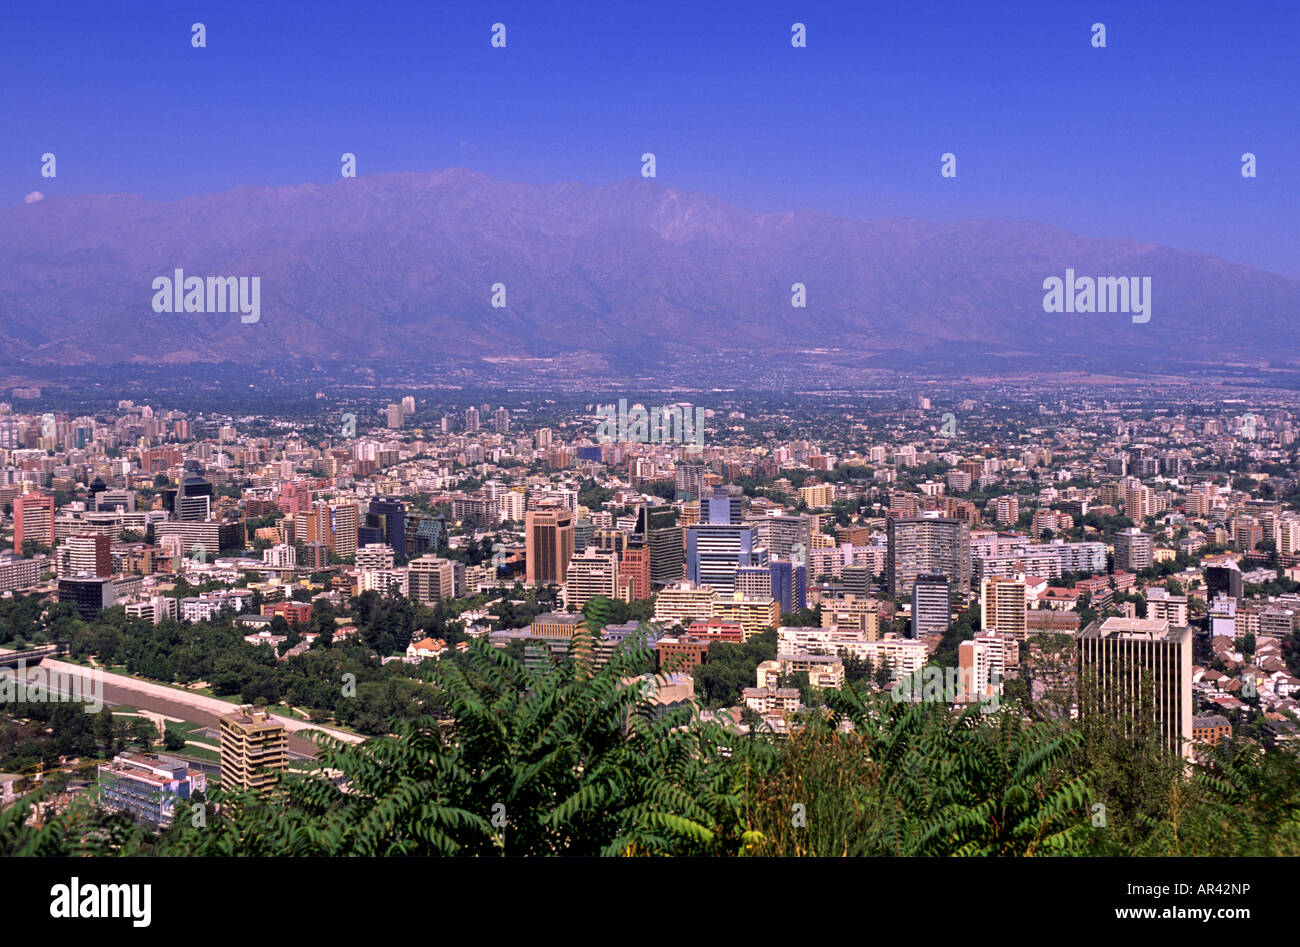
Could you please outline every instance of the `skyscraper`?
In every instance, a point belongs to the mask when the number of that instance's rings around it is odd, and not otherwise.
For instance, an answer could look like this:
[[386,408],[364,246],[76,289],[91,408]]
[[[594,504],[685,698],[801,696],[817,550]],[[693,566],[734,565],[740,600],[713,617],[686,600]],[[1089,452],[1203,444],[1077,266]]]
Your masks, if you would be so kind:
[[711,586],[719,590],[720,599],[729,598],[735,589],[737,570],[744,566],[767,566],[767,551],[757,546],[757,535],[755,527],[738,523],[697,523],[687,528],[687,579],[695,584]]
[[471,406],[465,410],[465,429],[466,433],[477,432],[480,428],[480,414],[478,408]]
[[593,547],[575,555],[570,560],[565,581],[564,600],[566,605],[581,610],[592,597],[599,596],[612,600],[616,598],[620,579],[617,553],[597,549]]
[[574,527],[573,514],[567,508],[555,506],[529,511],[526,515],[526,582],[530,584],[563,584],[566,578],[568,565],[574,551]]
[[887,583],[890,593],[899,598],[909,595],[917,576],[921,574],[942,574],[948,576],[955,588],[963,594],[970,592],[971,560],[968,522],[954,518],[940,517],[893,518],[887,521],[887,537],[888,541],[886,561]]
[[1026,585],[1024,579],[990,576],[983,580],[981,588],[981,627],[984,632],[996,632],[1009,635],[1022,642],[1027,636],[1027,626]]
[[1079,703],[1080,717],[1100,714],[1115,718],[1128,733],[1133,730],[1141,714],[1149,714],[1168,751],[1190,757],[1192,732],[1192,691],[1191,668],[1192,636],[1190,628],[1171,626],[1167,621],[1111,617],[1100,623],[1094,621],[1078,638]]
[[916,638],[931,634],[942,634],[950,626],[952,609],[949,577],[945,574],[919,574],[913,581],[911,591],[911,624],[909,637]]
[[13,503],[14,529],[14,550],[21,554],[23,550],[23,543],[28,540],[47,546],[53,546],[55,538],[54,515],[54,497],[33,491],[17,498]]
[[675,486],[679,499],[694,500],[700,500],[703,492],[703,482],[706,466],[701,463],[692,463],[690,464],[679,464],[675,471]]
[[1114,539],[1115,569],[1137,572],[1151,567],[1153,563],[1153,550],[1152,537],[1135,528],[1131,528],[1116,532]]
[[650,577],[652,589],[656,590],[681,581],[683,576],[684,555],[682,530],[677,523],[677,511],[669,506],[650,507],[643,505],[638,514],[636,534],[650,551]]
[[390,497],[371,497],[367,513],[367,525],[380,529],[381,541],[403,558],[406,554],[405,517],[405,506],[401,499]]
[[243,706],[236,712],[220,718],[220,758],[221,784],[224,789],[265,790],[276,783],[281,772],[288,770],[287,737],[284,726],[264,711],[255,710],[250,706]]

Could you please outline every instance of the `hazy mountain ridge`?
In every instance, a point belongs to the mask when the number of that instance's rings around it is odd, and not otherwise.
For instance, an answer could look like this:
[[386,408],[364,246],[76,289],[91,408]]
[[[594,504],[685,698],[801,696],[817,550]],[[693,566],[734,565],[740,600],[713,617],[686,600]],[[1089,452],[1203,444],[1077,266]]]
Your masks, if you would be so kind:
[[[1175,347],[1181,356],[1280,356],[1300,339],[1300,282],[1211,257],[1127,240],[1096,240],[1030,221],[982,220],[937,225],[913,220],[854,221],[812,212],[755,214],[713,198],[638,180],[602,187],[501,183],[461,168],[428,173],[384,174],[314,185],[236,190],[161,203],[130,194],[55,198],[0,210],[0,322],[6,337],[4,360],[30,362],[239,360],[259,363],[291,357],[377,361],[593,352],[630,367],[744,348],[779,356],[808,347],[859,348],[868,354],[972,343],[1012,352],[1069,352],[1090,355]],[[1063,275],[1068,266],[1082,276],[1151,276],[1152,321],[1136,325],[1123,314],[1049,314],[1042,311],[1043,278]],[[261,276],[261,319],[242,325],[237,314],[154,314],[152,280],[179,267],[189,276]],[[791,308],[791,283],[807,284],[807,309]],[[491,308],[491,286],[507,285],[507,308]]]

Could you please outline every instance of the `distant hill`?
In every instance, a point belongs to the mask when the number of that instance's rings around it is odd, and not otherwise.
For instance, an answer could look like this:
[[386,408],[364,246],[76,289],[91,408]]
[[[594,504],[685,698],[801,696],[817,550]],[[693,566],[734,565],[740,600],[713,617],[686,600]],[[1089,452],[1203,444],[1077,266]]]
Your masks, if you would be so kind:
[[[292,358],[378,362],[589,353],[634,370],[651,371],[658,361],[739,353],[781,355],[823,345],[862,352],[862,357],[970,349],[1010,358],[1047,354],[1140,361],[1167,352],[1184,358],[1287,357],[1300,343],[1300,282],[1209,256],[1131,241],[1087,239],[1041,223],[985,219],[944,225],[905,220],[856,221],[809,212],[756,214],[714,198],[638,180],[607,187],[509,184],[458,168],[433,172],[381,174],[316,186],[248,188],[160,203],[129,194],[56,198],[0,209],[0,325],[5,363],[237,361],[258,364]],[[154,314],[152,281],[180,267],[189,276],[260,276],[261,321],[242,325],[238,314]],[[1081,276],[1151,276],[1152,319],[1139,325],[1123,314],[1045,313],[1043,280],[1069,268]],[[791,308],[791,285],[806,284],[808,308]],[[506,309],[489,305],[494,283],[506,285]]]

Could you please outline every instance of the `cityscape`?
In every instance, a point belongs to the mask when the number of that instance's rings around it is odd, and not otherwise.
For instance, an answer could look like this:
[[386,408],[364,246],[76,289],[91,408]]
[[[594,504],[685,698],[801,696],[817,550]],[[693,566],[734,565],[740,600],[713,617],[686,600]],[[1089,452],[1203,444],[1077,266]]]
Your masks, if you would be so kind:
[[[1268,914],[1300,845],[1300,205],[1292,4],[1044,2],[896,4],[551,4],[230,4],[191,9],[156,0],[116,9],[74,0],[23,9],[3,46],[9,78],[0,196],[0,853],[40,918],[183,930],[237,886],[266,887],[233,917],[257,931],[333,929],[335,913],[370,920],[427,865],[472,865],[454,884],[494,916],[496,900],[547,889],[663,891],[639,865],[681,865],[674,877],[792,857],[833,904],[843,858],[893,874],[900,858],[997,858],[1001,887],[1053,924],[1052,885],[1076,891],[1083,921],[1161,919],[1232,923]],[[899,886],[898,917],[987,913],[987,890],[967,883]]]
[[[6,696],[4,779],[7,804],[20,812],[31,795],[29,827],[57,825],[64,845],[93,826],[116,825],[115,843],[176,854],[240,828],[218,800],[249,791],[298,806],[287,779],[345,794],[364,763],[431,727],[453,740],[487,701],[507,701],[510,727],[532,727],[528,697],[588,690],[570,713],[611,714],[630,742],[694,735],[717,743],[691,765],[720,767],[761,739],[772,793],[816,756],[808,746],[836,732],[871,744],[883,726],[965,735],[1012,732],[1023,753],[1051,745],[1053,767],[1033,776],[1040,792],[1080,792],[1028,837],[958,829],[896,854],[941,854],[959,842],[990,854],[1029,854],[1040,844],[1075,853],[1290,854],[1293,823],[1241,807],[1251,831],[1222,837],[1218,795],[1199,789],[1195,773],[1227,771],[1247,780],[1291,779],[1300,695],[1300,410],[1295,392],[1077,385],[1052,391],[939,385],[927,390],[823,396],[743,396],[713,392],[586,400],[501,392],[494,402],[463,393],[312,396],[313,408],[279,415],[184,410],[126,400],[44,412],[45,390],[18,387],[0,407],[5,552],[0,557]],[[817,846],[886,854],[871,808],[804,836],[762,821],[733,836],[697,795],[677,813],[700,833],[655,840],[666,852],[818,854]],[[468,784],[459,803],[483,824],[433,845],[397,833],[363,843],[440,855],[556,843],[533,838],[511,792]],[[645,845],[636,816],[577,811],[558,853]],[[1151,826],[1177,818],[1185,827],[1177,848]],[[545,777],[582,798],[579,773]],[[810,799],[808,826],[825,815]],[[495,764],[527,765],[528,753]]]

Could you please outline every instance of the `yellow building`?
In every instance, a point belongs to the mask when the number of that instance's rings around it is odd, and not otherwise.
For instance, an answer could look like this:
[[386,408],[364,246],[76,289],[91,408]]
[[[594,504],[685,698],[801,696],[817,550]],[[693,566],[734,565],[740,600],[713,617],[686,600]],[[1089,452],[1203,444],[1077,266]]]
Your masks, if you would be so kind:
[[287,770],[287,735],[283,724],[271,718],[269,714],[246,705],[236,712],[220,718],[220,761],[221,785],[223,789],[250,789],[262,791],[276,784],[280,772]]

